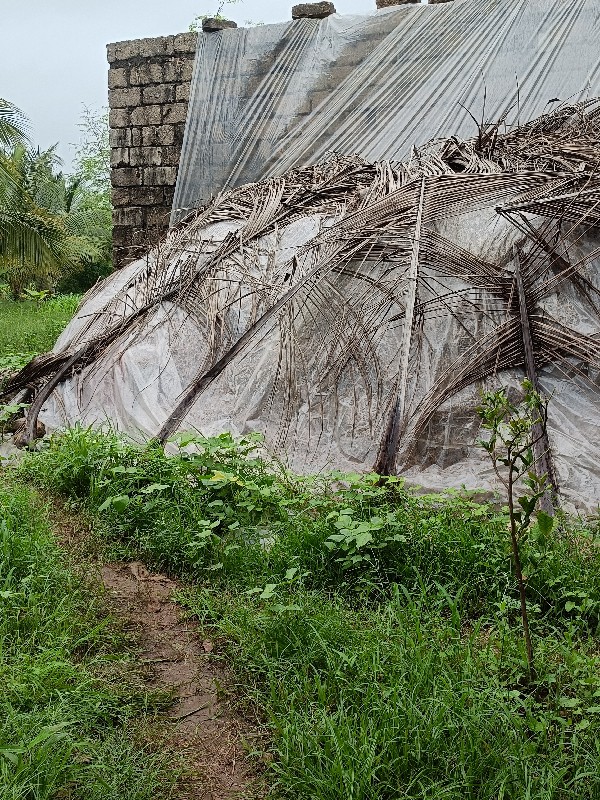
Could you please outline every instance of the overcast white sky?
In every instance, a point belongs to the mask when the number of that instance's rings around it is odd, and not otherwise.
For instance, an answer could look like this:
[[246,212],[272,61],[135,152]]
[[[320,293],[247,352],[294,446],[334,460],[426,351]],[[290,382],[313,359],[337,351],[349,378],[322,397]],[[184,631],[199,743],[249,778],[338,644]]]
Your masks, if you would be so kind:
[[[216,11],[219,0],[0,0],[2,8],[0,35],[0,96],[16,104],[31,120],[33,141],[44,148],[59,141],[59,153],[69,167],[79,135],[78,124],[84,105],[97,110],[107,103],[107,66],[105,45],[111,42],[187,31],[190,22],[197,15]],[[240,24],[249,19],[266,23],[291,20],[291,6],[300,0],[246,0],[226,8],[225,13]],[[334,0],[338,13],[365,13],[375,10],[375,0]]]

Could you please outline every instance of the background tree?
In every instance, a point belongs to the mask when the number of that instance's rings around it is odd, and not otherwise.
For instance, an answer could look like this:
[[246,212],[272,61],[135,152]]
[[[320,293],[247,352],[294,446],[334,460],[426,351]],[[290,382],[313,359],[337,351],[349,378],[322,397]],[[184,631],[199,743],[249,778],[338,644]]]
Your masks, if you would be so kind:
[[60,162],[53,147],[43,151],[29,147],[25,132],[25,117],[7,101],[0,100],[0,279],[8,284],[14,297],[18,298],[29,285],[39,289],[65,288],[60,282],[78,276],[78,285],[66,290],[82,290],[93,284],[98,277],[110,271],[111,235],[111,217],[109,179],[106,166],[99,157],[103,141],[98,136],[101,125],[89,130],[84,116],[84,127],[90,132],[79,150],[75,176],[68,177],[59,169]]
[[20,278],[27,270],[39,277],[54,272],[65,259],[66,254],[63,247],[65,234],[57,220],[37,206],[34,199],[27,191],[24,181],[23,167],[27,150],[26,120],[23,114],[8,101],[0,99],[0,279],[4,278],[11,286],[14,294],[18,292]]
[[22,112],[9,102],[0,98],[0,148],[4,149],[9,148],[27,141],[26,124],[26,120]]
[[110,144],[109,139],[108,109],[102,108],[98,112],[85,106],[79,128],[83,134],[76,153],[73,176],[68,181],[66,200],[69,205],[70,232],[74,235],[82,236],[95,247],[89,257],[81,261],[78,269],[61,281],[59,287],[62,291],[73,292],[85,291],[99,279],[109,274],[112,269],[112,222]]

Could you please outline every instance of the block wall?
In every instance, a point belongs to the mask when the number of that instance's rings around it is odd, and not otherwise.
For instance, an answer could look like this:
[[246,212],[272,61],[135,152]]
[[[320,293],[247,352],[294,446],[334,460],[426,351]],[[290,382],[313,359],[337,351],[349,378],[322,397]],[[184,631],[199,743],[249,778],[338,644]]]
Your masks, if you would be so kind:
[[109,67],[109,114],[112,178],[113,226],[113,256],[115,268],[120,268],[140,256],[164,234],[168,227],[183,139],[197,40],[197,33],[184,33],[177,35],[121,42],[107,45]]

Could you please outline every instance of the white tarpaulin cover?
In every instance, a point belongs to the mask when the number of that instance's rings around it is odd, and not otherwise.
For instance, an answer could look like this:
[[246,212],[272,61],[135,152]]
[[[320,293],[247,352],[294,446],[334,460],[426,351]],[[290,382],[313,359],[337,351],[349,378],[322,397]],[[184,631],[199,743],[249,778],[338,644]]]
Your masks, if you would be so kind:
[[[299,471],[393,469],[426,488],[494,486],[494,477],[476,441],[480,429],[475,411],[481,386],[517,385],[524,374],[528,341],[537,383],[550,399],[549,437],[557,483],[564,498],[589,511],[600,503],[600,250],[600,114],[598,100],[565,104],[527,124],[551,99],[599,91],[599,0],[550,3],[540,0],[459,0],[443,5],[402,7],[366,17],[334,18],[201,36],[177,198],[179,208],[217,197],[174,228],[158,248],[93,289],[49,356],[35,361],[10,383],[8,393],[38,387],[29,420],[39,412],[47,426],[108,422],[121,430],[165,439],[177,430],[195,428],[205,433],[262,431],[269,447]],[[458,104],[481,110],[485,93],[486,118],[497,120],[516,99],[507,123],[477,127]],[[366,38],[371,50],[358,66],[343,63]],[[324,77],[334,73],[335,87],[318,99]],[[437,133],[451,136],[419,147]]]
[[[600,501],[598,371],[600,367],[598,214],[600,183],[585,172],[489,171],[491,162],[477,157],[471,143],[446,151],[446,161],[475,171],[450,172],[438,153],[424,155],[398,172],[386,162],[375,166],[341,158],[221,195],[213,205],[173,230],[161,248],[106,280],[90,294],[56,345],[53,370],[61,381],[44,399],[42,418],[47,425],[106,422],[128,432],[166,438],[179,429],[196,429],[205,434],[262,432],[268,446],[297,470],[395,470],[424,487],[491,487],[495,482],[477,441],[479,386],[517,385],[524,366],[523,300],[540,387],[550,398],[549,434],[557,481],[564,498],[589,511]],[[550,160],[574,157],[578,164],[585,147],[580,141],[577,153],[552,146]],[[600,116],[570,108],[563,113],[567,125]],[[535,151],[534,137],[517,135],[516,144]],[[399,433],[397,443],[389,431],[395,420]],[[552,117],[540,126],[543,142]]]

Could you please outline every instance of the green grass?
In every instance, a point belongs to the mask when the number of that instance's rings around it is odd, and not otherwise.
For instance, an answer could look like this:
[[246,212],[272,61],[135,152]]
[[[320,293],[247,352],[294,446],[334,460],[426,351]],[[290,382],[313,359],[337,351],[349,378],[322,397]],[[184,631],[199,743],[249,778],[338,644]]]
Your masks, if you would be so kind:
[[187,577],[190,588],[179,598],[220,643],[245,693],[264,717],[274,754],[268,777],[273,796],[309,800],[377,800],[465,798],[476,800],[593,800],[600,797],[600,661],[597,644],[600,615],[600,540],[597,528],[563,518],[548,537],[535,527],[523,549],[537,675],[529,681],[518,613],[518,597],[510,559],[506,516],[495,508],[459,494],[416,496],[397,479],[378,480],[376,476],[340,475],[300,478],[258,457],[252,438],[235,444],[227,434],[215,439],[181,436],[179,455],[167,457],[157,445],[135,446],[110,434],[74,429],[52,439],[44,451],[26,456],[20,475],[67,497],[96,515],[98,527],[112,552],[143,558],[156,566]]
[[80,299],[80,295],[63,295],[40,302],[0,300],[0,369],[18,369],[30,360],[34,355],[51,350],[57,338],[74,314]]
[[109,620],[101,613],[94,589],[66,565],[51,533],[42,505],[31,490],[10,481],[0,488],[0,732],[0,800],[48,800],[59,797],[86,800],[145,800],[168,796],[172,776],[163,759],[150,751],[141,721],[158,701],[135,687],[131,679],[124,678],[133,667]]

